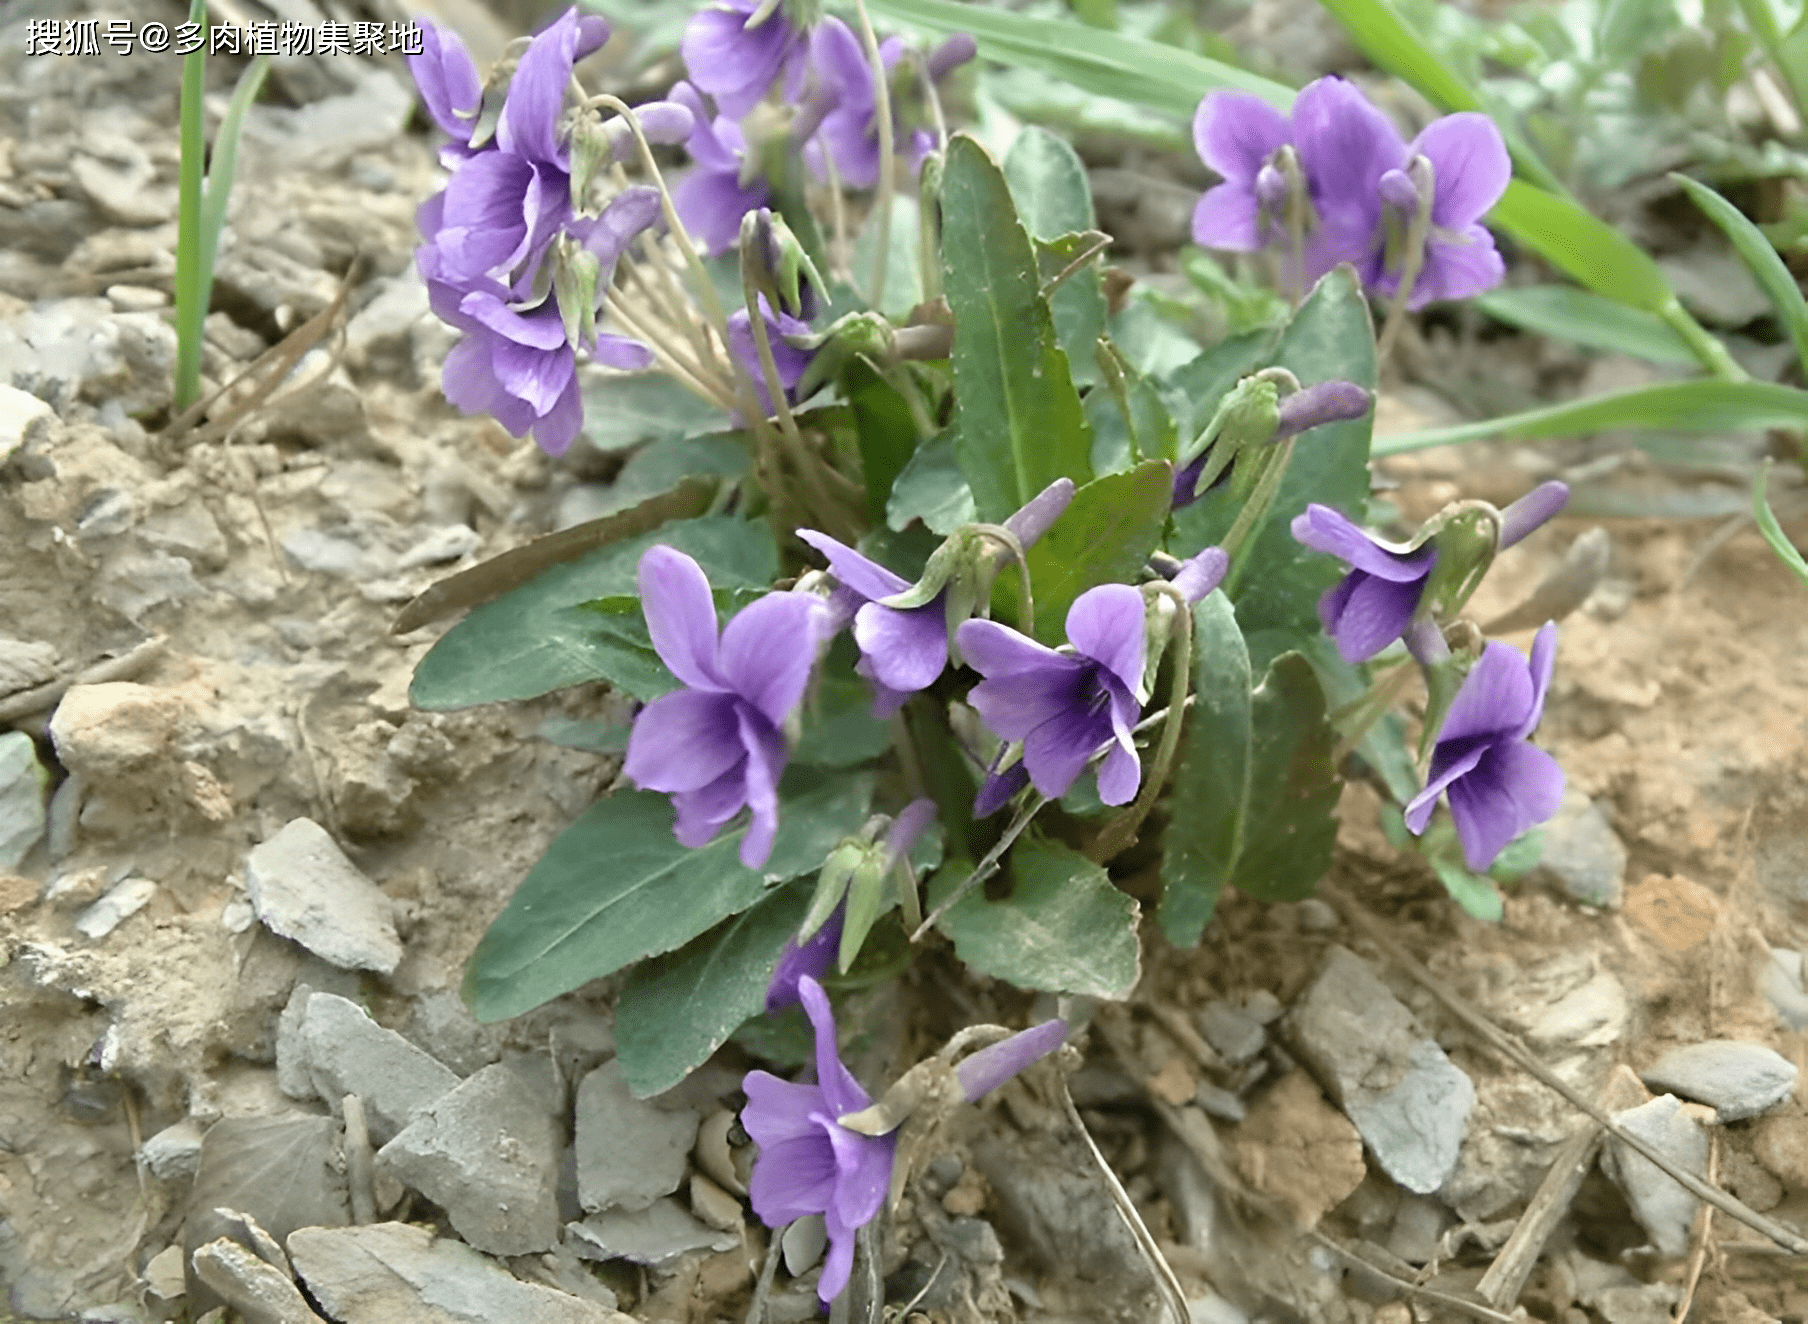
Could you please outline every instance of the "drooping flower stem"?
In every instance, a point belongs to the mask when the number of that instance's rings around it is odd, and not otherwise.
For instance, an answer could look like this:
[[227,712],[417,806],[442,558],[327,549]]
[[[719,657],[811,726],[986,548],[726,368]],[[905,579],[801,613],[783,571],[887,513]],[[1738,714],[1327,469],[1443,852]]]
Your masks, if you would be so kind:
[[1104,863],[1132,844],[1140,827],[1164,789],[1182,731],[1190,681],[1193,632],[1190,606],[1184,594],[1171,583],[1157,583],[1147,586],[1171,601],[1177,609],[1170,625],[1173,651],[1169,705],[1162,735],[1150,767],[1146,770],[1138,797],[1128,809],[1107,823],[1087,853],[1095,862]]
[[890,241],[891,204],[894,191],[896,166],[893,115],[888,74],[873,25],[863,0],[854,0],[862,41],[873,72],[876,126],[879,140],[879,181],[874,205],[877,211],[871,302],[875,308],[883,308]]
[[829,252],[833,274],[842,277],[851,277],[851,246],[849,241],[845,201],[833,153],[825,151],[822,155],[822,165],[827,178],[827,189],[830,204],[832,239]]
[[975,531],[995,541],[1016,565],[1019,578],[1019,590],[1021,597],[1019,631],[1027,635],[1034,635],[1034,604],[1031,592],[1031,578],[1024,547],[1015,534],[1006,526],[993,524],[975,524]]
[[996,871],[1005,853],[1027,827],[1037,812],[1051,800],[1037,792],[1007,828],[1000,838],[962,882],[910,934],[910,943],[917,943],[957,904],[975,887],[986,881]]

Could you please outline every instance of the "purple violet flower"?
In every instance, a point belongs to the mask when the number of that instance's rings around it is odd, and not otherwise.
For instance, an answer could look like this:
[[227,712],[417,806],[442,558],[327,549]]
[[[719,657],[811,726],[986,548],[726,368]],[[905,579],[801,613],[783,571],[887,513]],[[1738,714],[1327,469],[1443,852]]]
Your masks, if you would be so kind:
[[814,935],[800,943],[795,936],[789,939],[769,982],[765,1002],[765,1011],[771,1013],[799,1004],[801,1000],[800,983],[804,977],[819,981],[834,966],[846,917],[845,902],[837,906]]
[[456,34],[423,17],[416,20],[422,35],[422,50],[406,58],[429,117],[461,147],[467,147],[474,130],[482,101],[482,86],[472,58]]
[[[1430,212],[1422,264],[1406,306],[1415,310],[1432,301],[1467,299],[1497,286],[1504,276],[1504,264],[1490,232],[1478,222],[1502,197],[1511,176],[1511,161],[1498,127],[1483,113],[1467,112],[1444,116],[1426,127],[1407,149],[1404,165],[1383,175],[1378,191],[1381,213],[1367,282],[1377,293],[1391,298],[1399,290],[1404,254],[1396,251],[1395,236],[1405,234],[1418,208],[1426,205],[1412,167],[1417,161],[1429,162]],[[1410,210],[1391,199],[1404,201],[1399,185],[1405,185],[1413,200]]]
[[[1288,117],[1261,98],[1241,93],[1211,92],[1201,101],[1193,121],[1194,146],[1202,162],[1222,177],[1222,182],[1203,193],[1195,208],[1191,227],[1195,242],[1204,247],[1243,252],[1258,251],[1279,236],[1274,200],[1258,193],[1258,180],[1267,172],[1275,173],[1272,163],[1275,153],[1292,141]],[[1262,194],[1273,189],[1267,179]]]
[[[687,24],[679,47],[692,84],[713,98],[721,114],[738,120],[764,98],[775,81],[783,75],[788,99],[793,99],[801,82],[806,48],[805,36],[789,20],[782,5],[768,5],[759,0],[724,0],[695,14]],[[750,22],[761,9],[768,11],[756,22]]]
[[[809,323],[780,310],[775,317],[765,295],[759,295],[759,304],[778,377],[788,404],[797,404],[797,389],[815,356],[815,350],[796,348],[791,339],[811,337],[812,331]],[[727,340],[729,350],[750,378],[766,415],[774,412],[774,402],[769,391],[747,309],[743,306],[727,317]]]
[[1412,551],[1370,536],[1346,516],[1329,507],[1313,502],[1290,525],[1294,538],[1309,548],[1338,557],[1352,567],[1348,575],[1322,596],[1318,605],[1320,620],[1346,662],[1355,663],[1370,659],[1399,639],[1417,610],[1436,557],[1436,549],[1429,543]]
[[1533,826],[1554,816],[1561,804],[1566,779],[1553,756],[1527,741],[1540,721],[1554,666],[1557,636],[1555,623],[1547,623],[1536,632],[1529,661],[1507,643],[1490,641],[1458,691],[1436,740],[1425,788],[1405,807],[1405,824],[1416,834],[1424,833],[1440,794],[1447,798],[1467,865],[1478,872],[1487,869],[1509,843]]
[[1135,796],[1142,772],[1131,734],[1141,709],[1135,694],[1141,683],[1146,643],[1145,606],[1142,593],[1130,585],[1108,584],[1089,589],[1075,600],[1064,624],[1075,655],[1060,653],[995,622],[973,619],[959,625],[956,642],[967,662],[987,679],[972,688],[968,698],[992,731],[1005,740],[1024,742],[1022,762],[1038,792],[1052,799],[1066,793],[1092,756],[1109,743],[1111,749],[1097,775],[1100,800],[1109,806],[1127,803]]
[[1015,1034],[1000,1042],[979,1050],[962,1060],[955,1069],[966,1102],[974,1102],[1019,1073],[1036,1061],[1059,1048],[1065,1041],[1069,1027],[1064,1020],[1053,1019]]
[[[904,592],[912,584],[890,570],[835,539],[814,530],[801,529],[797,536],[824,556],[841,585],[864,600],[854,616],[855,638],[863,656],[856,670],[876,686],[874,713],[884,718],[894,714],[911,695],[927,688],[940,676],[949,659],[946,587],[921,607],[899,609],[885,606],[878,600]],[[1075,490],[1071,479],[1058,479],[1003,522],[1026,551],[1042,537],[1071,501]]]
[[800,1218],[821,1214],[825,1221],[830,1249],[818,1285],[819,1300],[830,1303],[845,1289],[850,1275],[857,1231],[877,1214],[889,1191],[897,1136],[870,1137],[843,1127],[837,1119],[867,1109],[873,1101],[841,1063],[836,1042],[836,1028],[828,998],[818,982],[806,974],[798,979],[798,993],[815,1031],[817,1085],[787,1083],[764,1071],[748,1072],[743,1085],[748,1101],[741,1115],[742,1125],[760,1148],[749,1185],[754,1210],[769,1228],[779,1229]]
[[[805,112],[803,128],[808,132],[804,158],[819,178],[827,178],[822,155],[826,152],[843,184],[853,188],[872,188],[878,181],[881,155],[876,122],[877,91],[870,62],[860,40],[844,21],[831,16],[819,22],[810,40],[810,66],[817,82],[810,99],[820,103]],[[880,42],[881,60],[888,71],[894,68],[906,49],[904,41],[894,37]],[[823,103],[829,106],[813,128],[809,124]]]
[[1026,765],[1020,760],[999,771],[988,771],[974,802],[972,812],[975,819],[988,817],[1002,808],[1016,795],[1029,785],[1030,779]]
[[710,117],[699,94],[689,83],[680,82],[673,87],[670,99],[689,108],[695,120],[685,147],[695,164],[673,190],[673,203],[686,230],[698,238],[712,257],[730,249],[738,239],[743,216],[770,203],[770,192],[763,179],[744,180],[746,168],[746,143],[740,124],[726,116]]
[[630,738],[623,772],[639,786],[671,794],[675,813],[674,834],[688,848],[704,845],[745,806],[753,818],[738,855],[749,869],[763,866],[771,854],[777,827],[777,786],[789,756],[783,728],[800,703],[817,658],[826,606],[814,594],[771,592],[734,616],[718,636],[716,612],[707,577],[692,557],[658,544],[642,555],[637,576],[640,595],[654,649],[685,688],[653,700],[638,714]]

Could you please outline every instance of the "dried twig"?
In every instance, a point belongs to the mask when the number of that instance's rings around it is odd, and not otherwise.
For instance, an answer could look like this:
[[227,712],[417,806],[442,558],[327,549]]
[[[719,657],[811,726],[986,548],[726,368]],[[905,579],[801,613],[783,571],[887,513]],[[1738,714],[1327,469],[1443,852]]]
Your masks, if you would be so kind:
[[1517,1317],[1503,1313],[1484,1304],[1418,1284],[1399,1276],[1316,1229],[1308,1229],[1305,1234],[1310,1240],[1369,1273],[1382,1279],[1405,1295],[1496,1324],[1515,1324]]
[[1393,940],[1374,917],[1355,900],[1327,886],[1323,894],[1336,903],[1350,921],[1365,933],[1392,961],[1429,991],[1449,1012],[1487,1045],[1560,1095],[1599,1124],[1610,1135],[1644,1157],[1692,1193],[1797,1255],[1808,1255],[1808,1239],[1753,1210],[1733,1196],[1686,1169],[1644,1139],[1617,1125],[1604,1111],[1553,1072],[1517,1040],[1494,1025]]
[[764,1324],[766,1313],[766,1301],[771,1292],[782,1249],[782,1229],[771,1229],[767,1249],[759,1276],[754,1289],[744,1324]]
[[[1673,1324],[1683,1324],[1692,1305],[1695,1292],[1712,1246],[1711,1233],[1714,1210],[1712,1205],[1704,1203],[1694,1219],[1691,1235],[1691,1247],[1682,1291],[1672,1315]],[[1713,1181],[1718,1180],[1721,1140],[1721,1132],[1717,1129],[1710,1133],[1710,1147],[1706,1179]]]
[[356,1093],[343,1096],[342,1108],[344,1123],[343,1149],[353,1225],[366,1225],[376,1222],[372,1150],[363,1102]]
[[[1475,1289],[1492,1306],[1509,1309],[1515,1304],[1552,1231],[1565,1214],[1606,1140],[1600,1125],[1590,1122],[1558,1148],[1552,1163],[1520,1219]],[[1627,1067],[1615,1067],[1597,1093],[1596,1101],[1603,1111],[1611,1112],[1636,1105],[1645,1096],[1643,1087]]]

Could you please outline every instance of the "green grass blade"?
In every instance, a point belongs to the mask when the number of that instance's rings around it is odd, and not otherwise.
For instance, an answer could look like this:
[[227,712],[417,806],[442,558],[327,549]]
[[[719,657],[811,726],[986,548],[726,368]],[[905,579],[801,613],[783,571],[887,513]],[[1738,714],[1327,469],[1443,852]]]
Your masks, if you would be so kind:
[[1684,189],[1695,203],[1729,238],[1750,271],[1771,302],[1796,345],[1799,361],[1808,369],[1808,306],[1796,281],[1767,237],[1729,201],[1708,186],[1679,173],[1672,173],[1670,178]]
[[1376,457],[1489,438],[1518,441],[1588,434],[1614,428],[1638,428],[1673,431],[1714,432],[1808,427],[1808,392],[1777,384],[1717,379],[1700,379],[1649,386],[1472,423],[1375,439],[1371,454]]
[[1081,89],[1189,119],[1203,96],[1213,90],[1239,91],[1259,96],[1285,110],[1292,103],[1293,88],[1173,46],[1055,19],[1041,18],[947,0],[871,0],[872,12],[932,34],[971,33],[982,56],[1005,64],[1033,69],[1067,80]]
[[1808,562],[1786,537],[1768,503],[1766,492],[1770,464],[1767,460],[1754,479],[1753,496],[1753,515],[1759,529],[1780,560],[1808,587]]
[[234,91],[216,137],[202,206],[201,227],[201,274],[200,285],[203,308],[210,299],[214,265],[236,167],[236,155],[246,113],[260,91],[271,64],[270,56],[258,55],[243,73]]
[[192,0],[189,22],[202,24],[202,44],[184,58],[180,103],[179,221],[174,288],[175,320],[178,341],[173,411],[180,413],[199,397],[202,326],[206,313],[206,299],[203,292],[202,221],[205,144],[204,92],[207,12],[204,0]]
[[1799,45],[1791,43],[1782,32],[1771,0],[1739,0],[1739,6],[1753,35],[1762,49],[1785,79],[1798,112],[1808,110],[1808,66],[1804,66]]
[[1576,287],[1551,284],[1498,289],[1475,298],[1476,306],[1493,318],[1521,329],[1591,347],[1615,351],[1661,364],[1694,364],[1696,359],[1688,344],[1657,315]]
[[1658,315],[1674,296],[1667,281],[1653,259],[1614,228],[1568,200],[1514,179],[1488,218],[1508,231],[1518,242],[1592,290],[1616,301]]

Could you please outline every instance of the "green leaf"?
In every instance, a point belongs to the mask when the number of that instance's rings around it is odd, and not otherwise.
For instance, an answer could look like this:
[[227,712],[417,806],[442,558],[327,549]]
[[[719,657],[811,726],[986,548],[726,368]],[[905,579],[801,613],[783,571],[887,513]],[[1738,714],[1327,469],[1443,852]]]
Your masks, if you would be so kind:
[[1359,49],[1378,67],[1414,87],[1444,111],[1473,111],[1485,109],[1478,94],[1419,39],[1385,0],[1322,0],[1322,4],[1350,33]]
[[1440,857],[1431,860],[1434,871],[1452,898],[1469,916],[1487,922],[1499,922],[1504,912],[1503,900],[1494,883],[1486,876],[1474,874],[1462,865],[1452,860]]
[[1808,369],[1808,306],[1794,276],[1785,265],[1768,238],[1730,202],[1712,189],[1682,174],[1672,172],[1670,176],[1729,238],[1754,277],[1769,299],[1796,346],[1799,363]]
[[579,378],[585,421],[584,434],[595,448],[602,451],[624,450],[648,441],[681,438],[723,430],[729,422],[721,410],[695,396],[662,371],[626,374],[586,373]]
[[930,34],[970,33],[977,40],[980,57],[1056,75],[1087,91],[1190,119],[1201,98],[1211,90],[1239,91],[1259,96],[1284,110],[1290,107],[1294,91],[1282,84],[1171,45],[1075,25],[1071,22],[946,0],[872,0],[871,11]]
[[842,373],[841,386],[854,414],[869,516],[874,523],[882,523],[897,480],[917,450],[918,436],[915,423],[904,397],[859,356],[852,358]]
[[886,723],[872,715],[872,693],[867,683],[853,672],[860,655],[850,633],[842,633],[834,642],[812,693],[806,697],[802,731],[792,757],[799,764],[827,767],[850,767],[877,756],[890,746],[890,736]]
[[1298,653],[1279,656],[1252,698],[1248,794],[1244,807],[1236,861],[1229,880],[1241,891],[1261,901],[1297,900],[1310,895],[1329,867],[1336,831],[1334,812],[1340,791],[1331,759],[1336,737],[1327,717],[1323,692],[1308,662]]
[[628,509],[649,498],[673,489],[687,477],[701,473],[739,479],[750,470],[750,457],[741,433],[717,433],[691,437],[673,437],[657,440],[634,453],[623,466],[612,485],[597,494],[583,507],[585,518],[595,518]]
[[[1172,495],[1172,469],[1166,461],[1150,460],[1125,473],[1109,474],[1078,489],[1072,503],[1027,554],[1035,603],[1035,637],[1053,647],[1065,642],[1065,618],[1075,599],[1090,588],[1103,584],[1133,581],[1160,539]],[[995,583],[1000,616],[1019,619],[1018,580],[1013,568],[1007,566]]]
[[1559,285],[1540,285],[1498,289],[1478,297],[1474,302],[1485,313],[1511,326],[1592,347],[1619,352],[1658,363],[1694,364],[1697,357],[1669,325],[1654,314],[1575,287]]
[[1096,223],[1089,181],[1083,162],[1068,142],[1038,126],[1026,126],[1008,149],[1002,168],[1019,217],[1032,239],[1051,240],[1068,233],[1091,230]]
[[948,148],[942,193],[944,285],[956,322],[952,359],[957,424],[956,453],[982,520],[1001,521],[1054,480],[1065,476],[1082,485],[1090,479],[1090,435],[1066,356],[1057,343],[1048,301],[1042,297],[1034,250],[1015,214],[1002,170],[973,138],[956,134]]
[[1135,422],[1135,452],[1145,459],[1173,459],[1178,452],[1178,425],[1160,388],[1148,378],[1134,373],[1128,387],[1129,421],[1113,390],[1103,386],[1088,393],[1084,406],[1095,433],[1091,456],[1094,472],[1100,475],[1118,474],[1131,469],[1133,453],[1129,422]]
[[1376,441],[1372,452],[1377,458],[1431,447],[1489,438],[1517,441],[1586,434],[1618,428],[1642,428],[1706,433],[1761,430],[1773,427],[1800,428],[1808,425],[1808,392],[1774,383],[1702,379],[1658,384],[1471,423],[1392,436]]
[[[919,269],[920,219],[917,200],[905,191],[893,195],[888,238],[885,307],[879,310],[900,324],[923,298],[921,274]],[[878,210],[873,208],[856,237],[852,273],[862,298],[870,305],[870,296],[866,289],[875,271]]]
[[895,531],[902,531],[914,520],[920,519],[931,532],[944,536],[976,518],[974,496],[962,472],[956,452],[955,429],[951,426],[916,450],[894,483],[886,507],[887,524]]
[[1780,526],[1768,502],[1766,494],[1769,466],[1768,460],[1754,478],[1753,497],[1753,514],[1760,531],[1777,556],[1790,571],[1808,588],[1808,562],[1787,538]]
[[771,856],[763,870],[747,869],[737,859],[745,822],[695,849],[682,846],[672,834],[672,809],[666,796],[650,792],[621,792],[594,805],[554,841],[478,944],[465,973],[464,998],[480,1021],[512,1017],[641,958],[673,950],[760,900],[768,885],[815,870],[839,839],[863,822],[874,786],[870,774],[823,775],[794,769],[781,786],[780,830]]
[[799,881],[769,890],[753,907],[721,923],[678,950],[637,964],[626,978],[615,1009],[616,1041],[625,1079],[635,1096],[645,1098],[672,1088],[706,1060],[745,1020],[763,1013],[767,988],[788,940],[799,930],[810,888]]
[[1170,941],[1182,947],[1196,946],[1235,865],[1239,850],[1240,831],[1249,789],[1252,677],[1247,651],[1232,605],[1222,592],[1213,592],[1193,608],[1193,702],[1170,801],[1176,808],[1163,837],[1162,892],[1157,918]]
[[1651,313],[1662,314],[1675,297],[1655,260],[1616,229],[1564,198],[1514,179],[1487,219],[1509,232],[1514,239],[1578,282],[1611,299]]
[[[954,941],[957,955],[977,973],[1004,980],[1020,988],[1121,999],[1130,993],[1139,975],[1136,902],[1112,885],[1105,869],[1059,843],[1024,839],[1012,851],[1013,891],[1007,900],[989,902],[977,888],[949,911],[938,926]],[[933,906],[957,883],[964,872],[945,868],[937,877],[930,900]]]
[[637,698],[647,699],[672,688],[672,680],[654,654],[643,621],[633,617],[609,618],[582,605],[596,600],[637,593],[636,572],[641,553],[654,544],[670,545],[698,560],[717,589],[764,588],[777,576],[777,555],[766,525],[721,516],[669,523],[640,537],[603,547],[575,561],[548,569],[526,584],[472,611],[437,643],[417,667],[410,689],[411,702],[426,710],[446,710],[505,700],[531,698],[570,685],[604,678]]
[[[1240,620],[1249,644],[1253,668],[1259,671],[1283,651],[1301,647],[1320,632],[1317,600],[1343,573],[1337,561],[1302,546],[1291,534],[1291,521],[1313,501],[1359,515],[1366,500],[1372,415],[1361,419],[1322,426],[1300,434],[1276,499],[1256,533],[1244,571],[1226,590],[1238,606]],[[1269,362],[1291,369],[1306,386],[1334,378],[1352,381],[1373,390],[1376,380],[1373,332],[1366,301],[1350,267],[1341,265],[1320,281],[1287,326]],[[1219,541],[1229,529],[1240,509],[1228,484],[1174,515],[1169,551],[1185,557]]]

